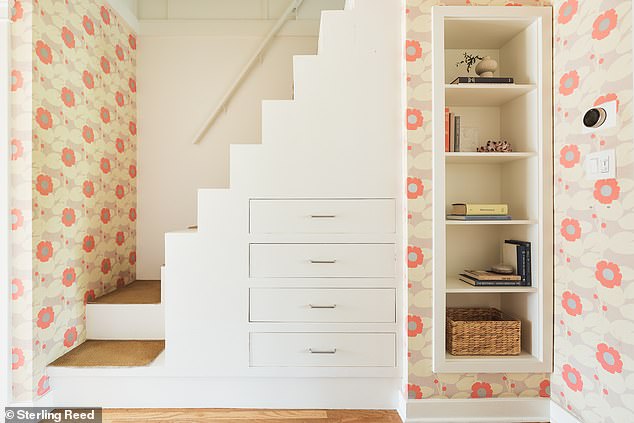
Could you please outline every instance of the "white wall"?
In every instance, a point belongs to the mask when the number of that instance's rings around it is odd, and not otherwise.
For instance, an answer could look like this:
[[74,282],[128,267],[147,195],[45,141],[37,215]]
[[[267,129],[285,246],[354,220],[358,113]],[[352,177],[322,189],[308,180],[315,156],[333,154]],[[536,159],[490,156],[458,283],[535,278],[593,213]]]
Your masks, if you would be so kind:
[[158,279],[164,258],[164,233],[196,224],[197,188],[229,187],[229,144],[234,143],[259,143],[261,138],[261,100],[266,99],[290,99],[292,95],[292,56],[298,54],[315,54],[317,42],[315,37],[279,36],[266,55],[261,66],[257,67],[238,92],[230,104],[226,114],[220,117],[200,145],[192,145],[194,136],[258,44],[261,37],[234,35],[220,36],[180,36],[144,35],[143,26],[139,44],[137,77],[139,120],[138,163],[137,279]]
[[[138,18],[144,20],[161,20],[170,19],[174,20],[181,19],[187,20],[214,19],[239,19],[243,20],[262,19],[277,19],[290,3],[291,0],[138,0]],[[319,19],[321,10],[326,9],[343,9],[344,0],[305,0],[298,14],[298,19]]]

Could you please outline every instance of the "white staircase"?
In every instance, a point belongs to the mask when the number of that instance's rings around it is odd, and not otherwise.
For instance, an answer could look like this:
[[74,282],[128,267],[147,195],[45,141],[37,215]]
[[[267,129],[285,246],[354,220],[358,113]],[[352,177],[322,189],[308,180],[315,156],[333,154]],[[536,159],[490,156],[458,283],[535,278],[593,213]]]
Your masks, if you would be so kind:
[[116,303],[112,304],[96,303],[90,303],[86,305],[86,338],[90,340],[161,340],[165,338],[164,294],[163,286],[164,274],[164,267],[161,267],[161,282],[152,282],[161,285],[161,303],[147,304]]
[[[145,369],[88,370],[65,375],[57,370],[51,381],[57,404],[82,405],[91,398],[82,392],[89,384],[105,406],[171,406],[315,408],[396,408],[407,368],[405,345],[404,186],[405,175],[403,37],[404,6],[401,1],[359,0],[346,2],[346,10],[322,12],[318,56],[297,56],[294,61],[295,99],[262,102],[262,145],[232,145],[229,189],[199,189],[198,202],[198,229],[166,233],[166,263],[164,281],[166,351],[160,362]],[[126,374],[126,391],[104,392]],[[256,207],[255,201],[263,199],[271,200],[270,209]],[[257,229],[256,219],[275,229]],[[287,213],[288,225],[279,217]]]

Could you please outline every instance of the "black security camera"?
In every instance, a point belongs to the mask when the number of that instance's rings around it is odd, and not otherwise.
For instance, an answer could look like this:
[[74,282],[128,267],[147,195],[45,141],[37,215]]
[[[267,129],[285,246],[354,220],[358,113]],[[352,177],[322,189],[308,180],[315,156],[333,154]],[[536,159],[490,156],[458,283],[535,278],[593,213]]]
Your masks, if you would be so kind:
[[598,107],[590,109],[586,112],[583,118],[583,123],[585,127],[590,128],[597,128],[601,126],[606,120],[607,116],[607,112],[603,108]]

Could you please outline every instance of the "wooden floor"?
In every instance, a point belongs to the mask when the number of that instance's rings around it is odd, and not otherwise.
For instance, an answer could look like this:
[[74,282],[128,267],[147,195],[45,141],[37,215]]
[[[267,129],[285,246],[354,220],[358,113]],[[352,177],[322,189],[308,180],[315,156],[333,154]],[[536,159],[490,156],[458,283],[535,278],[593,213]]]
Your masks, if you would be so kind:
[[140,423],[157,422],[198,423],[206,422],[221,423],[235,423],[239,422],[250,423],[402,423],[396,411],[374,410],[370,411],[364,410],[360,411],[356,410],[255,410],[233,409],[108,409],[103,411],[103,423],[123,423],[136,422]]

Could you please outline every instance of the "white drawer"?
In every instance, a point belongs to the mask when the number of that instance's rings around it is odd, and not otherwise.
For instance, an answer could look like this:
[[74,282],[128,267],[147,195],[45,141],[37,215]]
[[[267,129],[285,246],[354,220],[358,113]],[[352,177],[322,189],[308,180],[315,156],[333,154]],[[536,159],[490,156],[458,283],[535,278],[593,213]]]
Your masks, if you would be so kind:
[[393,199],[369,199],[309,200],[250,200],[250,232],[255,234],[274,233],[293,233],[366,234],[386,234],[395,232],[395,203]]
[[395,334],[391,333],[250,333],[250,366],[255,367],[395,367]]
[[314,322],[337,323],[361,323],[365,322],[380,323],[395,322],[395,289],[305,289],[251,288],[250,293],[250,322]]
[[393,244],[250,244],[250,277],[255,278],[330,277],[393,277],[395,272],[395,250]]

